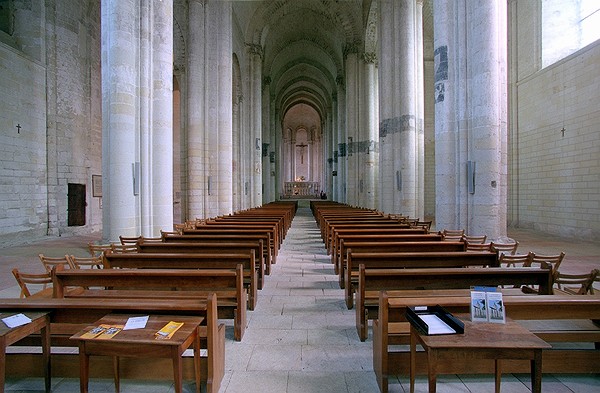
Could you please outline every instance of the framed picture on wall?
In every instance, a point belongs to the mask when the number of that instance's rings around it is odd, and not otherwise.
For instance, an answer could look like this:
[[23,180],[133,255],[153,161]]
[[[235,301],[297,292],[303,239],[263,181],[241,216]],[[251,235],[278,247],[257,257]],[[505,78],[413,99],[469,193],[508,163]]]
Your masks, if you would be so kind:
[[95,197],[102,197],[102,176],[100,175],[92,175],[92,196]]

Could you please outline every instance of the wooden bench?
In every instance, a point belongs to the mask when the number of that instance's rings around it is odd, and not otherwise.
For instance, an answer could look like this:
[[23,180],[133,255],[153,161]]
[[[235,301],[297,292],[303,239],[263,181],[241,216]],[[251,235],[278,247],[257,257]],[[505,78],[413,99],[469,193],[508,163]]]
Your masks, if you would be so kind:
[[347,223],[330,225],[328,232],[324,238],[324,242],[326,243],[329,253],[335,249],[335,236],[339,233],[348,233],[352,232],[357,234],[366,233],[369,233],[364,231],[373,230],[377,233],[393,233],[397,232],[399,234],[425,234],[429,232],[421,227],[412,227],[409,225],[397,222],[390,222],[386,224],[378,223]]
[[441,235],[437,234],[409,233],[392,231],[378,230],[377,231],[369,230],[362,232],[353,231],[349,233],[344,233],[347,231],[338,231],[334,236],[333,244],[332,261],[335,267],[335,273],[339,275],[340,260],[346,257],[346,250],[343,255],[341,252],[341,244],[345,242],[369,242],[374,243],[415,242],[440,242],[443,240]]
[[269,233],[269,245],[275,249],[273,250],[278,250],[281,244],[282,240],[279,235],[278,229],[276,225],[256,225],[247,223],[245,224],[239,224],[216,223],[212,224],[198,225],[195,229],[183,229],[183,235],[203,233],[224,233],[245,234],[245,233],[252,234]]
[[175,243],[179,244],[184,243],[214,243],[221,244],[225,246],[230,243],[241,242],[260,242],[262,245],[262,253],[265,265],[264,272],[265,275],[270,275],[270,268],[273,263],[274,251],[269,245],[269,234],[234,234],[230,233],[226,234],[215,234],[199,233],[191,235],[184,235],[167,233],[163,233],[163,243]]
[[[51,334],[51,347],[76,347],[77,343],[69,339],[72,335],[106,315],[112,313],[129,313],[204,316],[205,322],[201,328],[201,347],[207,350],[206,355],[202,360],[202,380],[207,382],[207,392],[218,393],[225,371],[225,325],[218,323],[216,295],[210,294],[203,298],[182,299],[176,302],[161,298],[138,299],[133,303],[130,299],[104,298],[101,302],[97,299],[75,298],[52,298],[0,299],[0,310],[50,310]],[[41,354],[22,353],[8,355],[12,360],[6,364],[8,375],[35,376],[39,373],[39,367],[33,367]],[[79,359],[75,353],[55,353],[51,354],[53,366],[53,374],[69,377],[79,377],[78,367]],[[40,338],[38,334],[22,340],[16,345],[40,346]],[[105,364],[104,368],[97,362],[96,371],[110,374],[113,370],[111,364]],[[164,374],[163,369],[172,370],[169,365],[152,371],[154,377]],[[145,362],[137,362],[137,371],[145,370],[150,366]],[[132,363],[123,368],[129,370],[134,368]],[[192,373],[188,372],[187,378],[192,379]]]
[[382,252],[455,252],[467,250],[467,243],[463,241],[454,242],[444,241],[411,241],[411,239],[402,239],[398,241],[354,241],[342,238],[339,243],[339,253],[337,252],[332,254],[332,260],[336,268],[336,273],[343,272],[346,260],[348,249],[352,249],[352,251],[361,253]]
[[198,229],[202,229],[201,227],[206,225],[227,226],[235,226],[233,227],[241,226],[253,228],[273,228],[278,244],[281,245],[286,233],[283,217],[268,218],[263,216],[252,217],[237,215],[238,214],[230,216],[224,216],[206,220],[205,224],[195,227]]
[[148,253],[171,254],[177,253],[192,254],[206,253],[213,254],[218,254],[237,253],[239,252],[246,253],[253,250],[258,279],[257,286],[258,290],[263,289],[265,272],[265,261],[262,240],[237,242],[182,242],[178,243],[174,242],[145,242],[142,240],[137,243],[137,248],[139,253]]
[[258,276],[258,270],[255,259],[254,250],[250,249],[245,250],[232,251],[221,250],[221,252],[183,253],[118,253],[107,251],[103,254],[103,264],[106,269],[117,268],[140,269],[218,269],[222,268],[235,270],[241,264],[243,268],[244,286],[247,290],[248,302],[248,308],[253,311],[257,302]]
[[362,342],[368,338],[368,320],[376,319],[378,315],[378,295],[380,291],[385,290],[394,293],[405,290],[468,289],[473,286],[495,286],[499,285],[518,286],[536,284],[540,285],[540,294],[552,294],[552,278],[550,269],[534,268],[473,268],[409,269],[366,269],[364,265],[360,265],[358,278],[356,298],[356,328]]
[[[553,345],[553,349],[543,351],[543,373],[600,373],[600,350],[597,343],[600,342],[600,299],[589,296],[549,295],[528,296],[503,296],[507,317],[517,320],[539,337]],[[395,297],[382,290],[379,299],[379,317],[374,322],[373,355],[373,366],[381,392],[387,393],[390,375],[408,374],[410,354],[407,350],[403,350],[397,345],[407,345],[409,341],[409,325],[405,317],[407,307],[434,305],[441,305],[452,313],[470,313],[470,296]],[[442,368],[438,372],[465,373],[494,373],[493,362],[484,362],[478,359],[465,359],[465,362],[455,363],[446,369]],[[529,371],[529,362],[524,361],[502,361],[502,372],[524,373]],[[426,358],[423,353],[417,353],[418,372],[425,373]],[[573,348],[568,348],[565,343],[579,343]],[[588,344],[588,350],[581,347]]]
[[364,265],[368,270],[383,269],[403,269],[410,268],[414,270],[425,268],[439,268],[484,267],[499,267],[497,254],[489,252],[428,252],[368,253],[356,253],[350,248],[347,253],[346,261],[346,265],[343,269],[343,274],[345,297],[348,308],[351,309],[353,304],[353,293],[355,290],[359,274],[359,266]]
[[[337,227],[332,234],[332,238],[326,244],[328,255],[337,250],[339,251],[339,245],[340,239],[355,235],[363,236],[372,235],[381,238],[400,235],[404,236],[407,235],[417,235],[426,236],[430,239],[442,240],[442,237],[438,234],[429,234],[424,228],[399,228],[389,227],[385,228],[377,227],[364,227],[360,228],[356,227]],[[425,237],[423,241],[428,241]],[[414,240],[418,242],[422,240]]]
[[234,337],[237,341],[241,341],[247,325],[247,294],[243,284],[243,268],[241,264],[234,269],[156,269],[53,269],[53,298],[89,298],[104,299],[108,298],[133,299],[162,298],[174,301],[192,298],[202,298],[214,292],[218,298],[218,308],[219,318],[232,319],[234,327]]

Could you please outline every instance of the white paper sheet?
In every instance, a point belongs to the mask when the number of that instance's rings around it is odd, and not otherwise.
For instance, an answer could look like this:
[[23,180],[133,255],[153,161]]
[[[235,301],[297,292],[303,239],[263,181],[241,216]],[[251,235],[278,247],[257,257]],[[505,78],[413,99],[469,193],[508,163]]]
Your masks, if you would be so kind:
[[448,334],[457,333],[454,329],[449,326],[437,316],[433,314],[423,314],[418,316],[428,325],[429,329],[428,334]]
[[149,316],[141,316],[139,317],[132,317],[128,319],[123,329],[123,330],[127,330],[140,329],[145,328],[146,325],[149,318]]
[[12,316],[4,318],[2,320],[6,325],[7,327],[12,328],[13,328],[30,323],[31,323],[32,320],[28,317],[23,314],[17,314]]

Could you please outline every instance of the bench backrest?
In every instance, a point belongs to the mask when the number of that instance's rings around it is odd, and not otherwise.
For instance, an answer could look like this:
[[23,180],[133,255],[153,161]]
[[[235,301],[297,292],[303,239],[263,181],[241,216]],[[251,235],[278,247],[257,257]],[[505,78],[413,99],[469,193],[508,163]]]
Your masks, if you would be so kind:
[[235,292],[236,299],[245,299],[245,293],[243,285],[243,265],[238,265],[236,269],[205,269],[201,270],[195,269],[66,269],[54,268],[52,272],[53,284],[53,298],[62,298],[69,294],[64,290],[69,287],[82,287],[86,288],[97,287],[109,288],[115,290],[146,290],[154,292],[160,296],[160,291],[171,291],[175,288],[181,290],[204,291],[211,292],[230,291]]
[[542,268],[475,268],[411,269],[365,269],[363,264],[359,268],[358,289],[364,299],[364,291],[381,290],[426,289],[467,289],[473,286],[491,286],[506,285],[510,286],[517,285],[539,285],[539,295],[551,295],[552,278],[550,269]]
[[338,264],[338,268],[343,266],[346,260],[348,251],[351,249],[353,253],[381,253],[404,252],[463,252],[467,250],[467,243],[463,241],[452,242],[448,241],[402,241],[378,242],[348,241],[340,238],[339,253],[333,253],[333,262]]

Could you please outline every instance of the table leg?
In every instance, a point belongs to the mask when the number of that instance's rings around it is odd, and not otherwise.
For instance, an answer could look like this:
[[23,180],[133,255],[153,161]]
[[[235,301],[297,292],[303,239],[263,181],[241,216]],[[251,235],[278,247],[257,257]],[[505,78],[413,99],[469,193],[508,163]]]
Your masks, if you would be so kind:
[[173,367],[174,377],[174,383],[175,393],[182,393],[183,367],[182,362],[182,358],[179,352],[179,348],[175,347],[171,350],[172,354]]
[[120,392],[120,358],[117,356],[113,356],[113,375],[115,388],[115,392],[118,393]]
[[199,330],[198,328],[195,334],[195,339],[193,344],[195,373],[196,393],[201,393],[201,365],[200,348],[201,350]]
[[411,326],[410,332],[411,330],[410,337],[410,367],[409,371],[410,385],[410,393],[414,393],[415,378],[416,366],[416,337],[412,327]]
[[429,393],[436,393],[437,371],[437,364],[438,360],[436,351],[431,348],[427,350],[428,366],[428,379]]
[[531,373],[532,393],[541,393],[542,373],[542,350],[534,350],[534,356],[531,362]]
[[88,393],[89,369],[89,356],[86,352],[85,345],[85,341],[79,341],[79,349],[80,371],[80,393]]
[[496,393],[500,393],[501,377],[501,360],[499,359],[495,359],[495,391]]
[[1,349],[0,356],[0,393],[4,393],[5,377],[6,352],[6,341],[3,335],[1,338],[0,336],[0,351]]
[[46,393],[51,392],[51,371],[50,352],[51,348],[50,341],[50,323],[49,318],[50,317],[46,316],[46,324],[40,331],[41,337],[42,351],[42,355],[44,371],[45,385],[45,389]]

